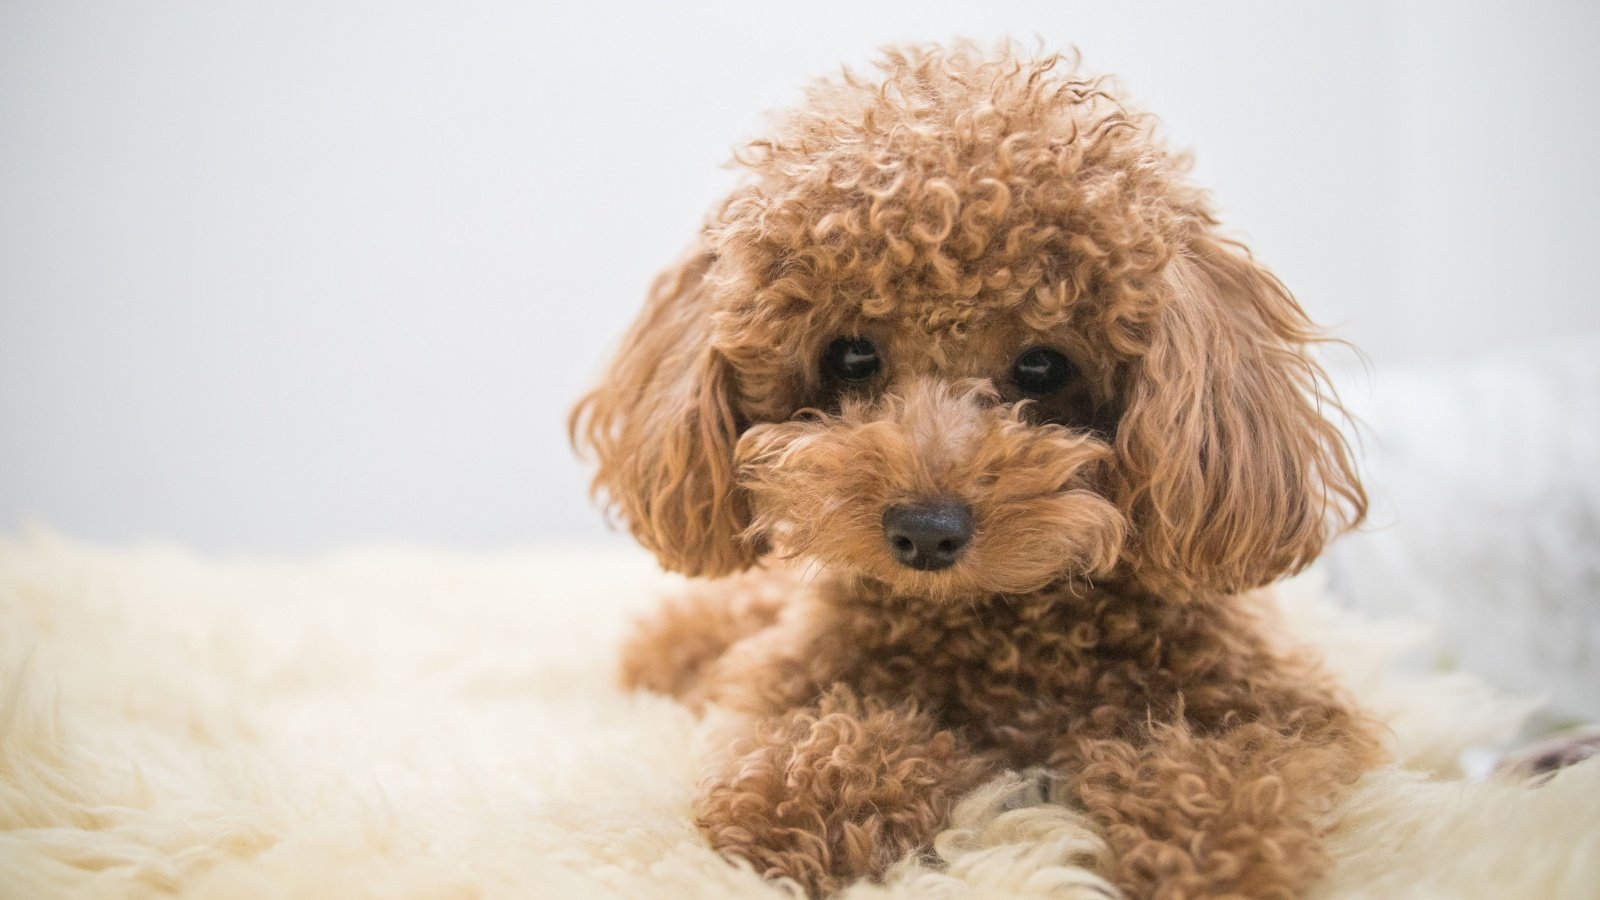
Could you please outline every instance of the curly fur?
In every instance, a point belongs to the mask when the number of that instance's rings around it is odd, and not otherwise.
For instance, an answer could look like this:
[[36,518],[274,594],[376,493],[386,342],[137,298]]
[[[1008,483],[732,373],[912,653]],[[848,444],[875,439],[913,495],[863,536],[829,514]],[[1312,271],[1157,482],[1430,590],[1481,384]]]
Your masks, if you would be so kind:
[[[599,458],[596,486],[668,569],[716,577],[642,627],[625,652],[625,682],[739,713],[726,753],[708,774],[695,811],[712,846],[821,896],[928,846],[960,792],[1005,770],[1046,765],[1064,777],[1069,798],[1105,831],[1109,879],[1131,897],[1296,896],[1326,865],[1318,824],[1342,788],[1379,757],[1373,729],[1305,655],[1285,646],[1251,591],[1307,565],[1331,535],[1362,518],[1366,501],[1340,434],[1326,416],[1340,411],[1308,349],[1320,337],[1283,285],[1218,230],[1203,194],[1186,182],[1186,160],[1167,152],[1104,81],[1080,76],[1067,61],[959,46],[887,50],[874,78],[847,73],[810,89],[807,103],[737,155],[751,177],[719,206],[684,259],[659,279],[607,378],[573,413],[574,438]],[[918,572],[893,560],[879,524],[885,507],[923,497],[957,497],[971,508],[976,531],[964,556],[951,569]],[[1069,357],[1079,377],[1050,397],[1024,398],[1008,373],[1019,352],[1044,345]],[[865,386],[831,384],[817,361],[837,337],[870,338],[884,370]],[[803,578],[779,559],[808,562],[815,577]]]

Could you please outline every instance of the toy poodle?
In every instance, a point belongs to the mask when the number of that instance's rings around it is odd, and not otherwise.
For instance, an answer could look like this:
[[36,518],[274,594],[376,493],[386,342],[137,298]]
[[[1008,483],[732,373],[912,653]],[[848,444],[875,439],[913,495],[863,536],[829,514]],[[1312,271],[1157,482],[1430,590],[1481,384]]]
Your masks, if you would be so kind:
[[1334,417],[1342,413],[1309,349],[1322,338],[1283,285],[1220,229],[1207,197],[1106,81],[1077,75],[1073,61],[965,45],[885,50],[873,77],[848,72],[810,87],[805,102],[736,154],[748,177],[715,210],[684,257],[660,277],[604,379],[573,411],[574,441],[599,461],[594,485],[664,567],[697,578],[624,648],[625,684],[730,711],[738,731],[711,763],[694,805],[698,823],[713,848],[821,897],[929,846],[958,796],[1006,770],[1047,766],[1112,848],[1105,875],[1130,898],[1293,897],[1326,866],[1318,835],[1340,790],[1381,757],[1377,731],[1309,657],[1279,634],[1259,588],[1310,563],[1333,534],[1362,520],[1367,502]]

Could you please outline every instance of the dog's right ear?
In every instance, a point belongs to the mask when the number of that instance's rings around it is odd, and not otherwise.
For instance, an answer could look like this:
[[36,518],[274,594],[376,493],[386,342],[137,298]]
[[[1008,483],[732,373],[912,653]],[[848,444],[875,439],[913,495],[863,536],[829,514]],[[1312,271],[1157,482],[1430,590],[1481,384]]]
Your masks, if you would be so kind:
[[576,404],[569,421],[570,436],[579,453],[592,453],[598,463],[592,491],[606,494],[608,507],[625,519],[637,541],[655,554],[664,568],[691,576],[717,576],[742,570],[755,563],[756,550],[740,539],[749,517],[733,482],[733,447],[739,431],[732,401],[733,375],[730,364],[710,344],[711,312],[705,275],[715,257],[703,248],[696,248],[656,279],[644,310],[631,328],[602,383]]

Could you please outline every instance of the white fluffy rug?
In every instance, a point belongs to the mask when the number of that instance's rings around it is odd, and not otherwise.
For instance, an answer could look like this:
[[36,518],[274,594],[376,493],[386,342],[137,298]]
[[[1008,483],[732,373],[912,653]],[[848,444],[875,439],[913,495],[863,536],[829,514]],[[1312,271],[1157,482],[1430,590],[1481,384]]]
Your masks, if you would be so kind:
[[[708,730],[670,701],[619,693],[610,677],[625,620],[672,584],[636,553],[560,550],[488,558],[407,552],[353,553],[313,563],[207,562],[170,547],[107,551],[32,533],[0,544],[0,896],[8,898],[177,896],[226,898],[339,897],[539,898],[776,897],[784,892],[710,853],[687,815]],[[1291,616],[1367,702],[1389,720],[1403,766],[1370,774],[1340,811],[1333,839],[1338,866],[1316,891],[1318,897],[1586,897],[1600,893],[1600,761],[1572,767],[1539,789],[1454,778],[1462,748],[1495,743],[1513,733],[1527,706],[1495,698],[1466,676],[1392,674],[1386,663],[1418,640],[1416,631],[1355,621],[1324,602],[1306,579],[1282,591]],[[1067,808],[1037,802],[1035,782],[1012,778],[975,793],[936,845],[943,865],[905,863],[884,886],[858,885],[849,897],[1088,897],[1100,842]]]

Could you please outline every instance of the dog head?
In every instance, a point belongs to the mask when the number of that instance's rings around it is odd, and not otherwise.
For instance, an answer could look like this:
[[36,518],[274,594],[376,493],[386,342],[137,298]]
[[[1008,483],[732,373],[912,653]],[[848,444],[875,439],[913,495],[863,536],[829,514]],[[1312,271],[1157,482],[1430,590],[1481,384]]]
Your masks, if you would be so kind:
[[1285,288],[1241,247],[1220,237],[1203,194],[1185,182],[1187,164],[1157,143],[1146,119],[1129,113],[1102,81],[1079,77],[1058,57],[1033,60],[961,46],[887,51],[876,78],[845,76],[813,86],[806,103],[738,155],[751,177],[718,208],[688,255],[659,279],[606,378],[573,412],[574,437],[598,456],[596,484],[665,567],[696,576],[735,572],[769,553],[800,556],[927,598],[1027,592],[1067,578],[1115,578],[1173,596],[1240,592],[1307,565],[1333,531],[1360,520],[1366,503],[1341,434],[1323,415],[1338,408],[1308,350],[1319,336]]

